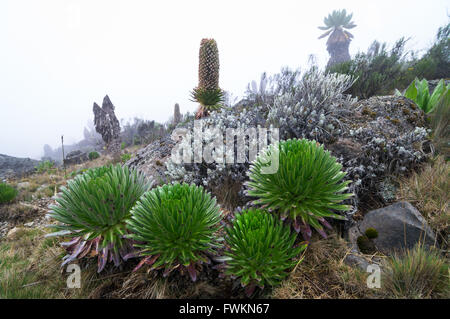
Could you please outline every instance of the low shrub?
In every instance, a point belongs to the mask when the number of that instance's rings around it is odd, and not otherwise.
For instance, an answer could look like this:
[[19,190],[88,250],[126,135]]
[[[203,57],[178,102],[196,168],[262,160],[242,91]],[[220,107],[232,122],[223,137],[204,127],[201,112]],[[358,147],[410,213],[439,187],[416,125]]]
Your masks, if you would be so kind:
[[357,244],[360,251],[364,254],[372,254],[376,252],[376,249],[373,243],[367,235],[363,235],[365,236],[359,236],[357,239]]
[[276,286],[288,275],[287,271],[293,268],[297,264],[302,262],[295,259],[306,248],[306,244],[301,244],[295,245],[296,235],[290,231],[289,226],[283,226],[282,222],[269,213],[258,209],[250,209],[237,214],[232,226],[226,229],[227,235],[226,242],[230,249],[225,252],[226,269],[226,273],[240,278],[241,285],[246,288],[246,292],[248,296],[252,295],[256,287],[264,288],[264,286]]
[[90,160],[92,160],[96,159],[100,157],[100,154],[98,152],[94,151],[93,151],[89,153],[88,156]]
[[45,172],[49,172],[53,170],[54,170],[55,163],[51,161],[47,160],[44,161],[39,163],[38,166],[35,167],[36,171],[40,174]]
[[18,191],[13,187],[5,183],[0,183],[0,204],[12,202],[16,197],[18,195]]
[[127,223],[131,233],[128,237],[139,243],[134,246],[140,250],[140,255],[145,257],[136,268],[136,270],[146,263],[154,269],[164,268],[165,276],[177,268],[184,274],[188,273],[194,282],[197,278],[197,271],[201,270],[202,264],[209,264],[211,256],[215,255],[215,248],[219,247],[217,232],[220,228],[221,213],[215,199],[201,187],[185,184],[168,184],[155,188],[144,194],[132,211],[132,217]]
[[440,27],[437,33],[435,42],[431,48],[429,48],[425,54],[413,64],[413,71],[414,75],[420,78],[433,79],[441,79],[450,77],[450,22],[446,26]]
[[405,79],[409,64],[408,57],[409,53],[405,51],[406,39],[400,38],[389,51],[386,43],[381,44],[377,41],[373,42],[366,53],[360,52],[350,61],[335,65],[329,68],[328,72],[333,73],[337,73],[349,75],[356,79],[355,83],[345,92],[359,98],[365,99],[375,95],[383,95],[390,94],[393,89],[411,81]]
[[121,155],[121,159],[122,163],[124,163],[131,159],[131,154],[127,153]]

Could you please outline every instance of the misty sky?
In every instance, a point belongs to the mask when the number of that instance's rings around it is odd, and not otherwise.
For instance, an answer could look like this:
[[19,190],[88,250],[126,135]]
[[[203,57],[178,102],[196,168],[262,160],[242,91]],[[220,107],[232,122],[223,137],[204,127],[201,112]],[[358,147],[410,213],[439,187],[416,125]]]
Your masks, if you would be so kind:
[[43,155],[43,145],[59,146],[62,133],[67,144],[82,139],[83,128],[89,119],[93,119],[92,106],[94,101],[100,104],[105,94],[110,96],[119,119],[142,118],[164,122],[172,115],[174,103],[179,103],[182,113],[196,110],[196,104],[190,101],[190,92],[198,83],[198,49],[202,38],[216,38],[220,55],[220,87],[242,97],[250,80],[258,80],[262,72],[275,73],[283,66],[295,68],[307,65],[309,55],[314,53],[320,66],[327,63],[326,39],[318,40],[322,31],[317,28],[323,22],[323,17],[334,9],[344,8],[354,13],[353,20],[358,26],[351,30],[355,37],[349,48],[352,55],[361,50],[365,51],[374,39],[391,44],[402,36],[412,37],[408,49],[423,50],[431,46],[438,28],[446,24],[450,10],[450,0],[431,0],[325,1],[273,1],[226,0],[189,1],[37,0],[0,0],[0,153],[13,156],[39,158]]

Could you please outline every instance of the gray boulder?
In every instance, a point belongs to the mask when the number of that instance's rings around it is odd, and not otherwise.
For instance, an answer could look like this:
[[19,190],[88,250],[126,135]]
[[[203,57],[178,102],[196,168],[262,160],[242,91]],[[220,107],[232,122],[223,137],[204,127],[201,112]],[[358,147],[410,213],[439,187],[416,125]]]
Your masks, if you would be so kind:
[[68,165],[80,164],[89,160],[89,158],[88,153],[80,151],[81,150],[77,150],[69,153],[67,155],[64,161],[65,164]]
[[437,245],[436,240],[436,236],[418,210],[409,203],[402,201],[383,208],[368,212],[358,226],[360,233],[364,234],[367,228],[375,228],[378,232],[378,237],[373,240],[377,250],[387,255],[391,255],[396,252],[400,252],[406,249],[411,249],[420,241],[426,246],[432,246]]

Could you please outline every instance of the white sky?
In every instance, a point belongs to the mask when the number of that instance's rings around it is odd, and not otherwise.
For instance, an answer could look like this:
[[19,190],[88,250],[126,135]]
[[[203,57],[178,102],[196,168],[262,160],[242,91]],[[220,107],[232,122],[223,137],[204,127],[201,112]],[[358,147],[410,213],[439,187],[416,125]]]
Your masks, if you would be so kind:
[[294,68],[306,66],[309,54],[316,55],[318,63],[324,67],[328,58],[324,39],[317,40],[321,33],[317,26],[322,25],[323,17],[334,9],[344,8],[354,13],[353,20],[358,26],[350,31],[356,36],[350,47],[352,56],[359,50],[365,51],[372,41],[376,39],[391,44],[402,36],[413,37],[408,46],[418,51],[430,46],[439,27],[447,23],[450,10],[450,0],[392,0],[304,1],[220,0],[190,1],[36,0],[0,0],[0,153],[14,156],[40,158],[43,154],[43,145],[59,146],[62,133],[67,144],[80,140],[88,119],[93,119],[92,106],[94,101],[100,104],[105,94],[110,96],[119,119],[137,117],[164,122],[172,115],[174,103],[180,103],[181,112],[196,110],[196,104],[190,101],[190,92],[197,82],[199,44],[202,38],[213,37],[217,40],[220,56],[220,87],[240,97],[251,80],[258,80],[262,72],[275,73],[284,65]]

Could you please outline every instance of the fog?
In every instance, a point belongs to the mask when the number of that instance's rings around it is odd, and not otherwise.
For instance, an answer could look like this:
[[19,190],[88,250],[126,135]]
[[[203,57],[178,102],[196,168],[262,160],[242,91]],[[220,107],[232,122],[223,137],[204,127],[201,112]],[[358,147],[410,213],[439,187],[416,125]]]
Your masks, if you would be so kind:
[[61,134],[67,144],[83,139],[83,128],[89,119],[93,119],[92,106],[94,102],[101,103],[107,93],[116,107],[116,114],[119,119],[141,118],[165,122],[172,115],[174,103],[179,103],[182,113],[195,111],[197,104],[190,101],[190,92],[198,80],[198,49],[202,38],[212,37],[217,40],[220,56],[220,87],[241,98],[250,80],[258,80],[262,72],[275,73],[283,66],[295,68],[307,65],[309,54],[315,55],[318,64],[324,67],[327,61],[326,39],[317,39],[323,32],[316,27],[322,24],[323,18],[334,9],[344,8],[353,13],[353,20],[358,26],[350,31],[355,35],[349,49],[352,55],[361,50],[365,52],[374,39],[392,44],[402,36],[411,37],[407,48],[424,52],[432,44],[438,28],[447,24],[450,1],[439,0],[425,1],[360,1],[260,1],[212,1],[123,1],[103,0],[87,1],[65,0],[1,0],[0,8],[0,153],[13,156],[39,158],[43,155],[43,144],[59,147]]

